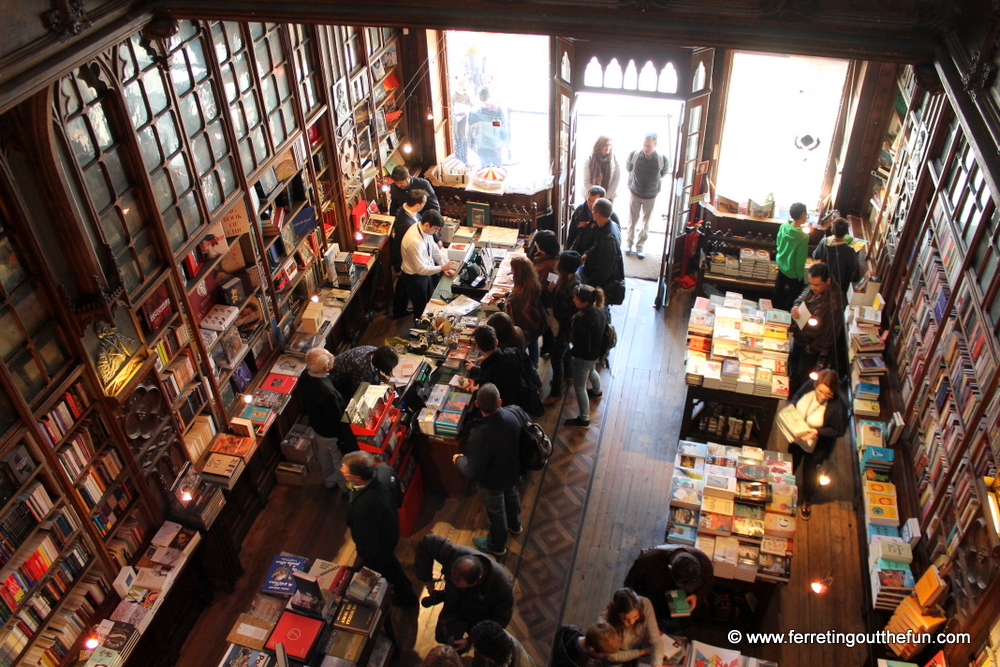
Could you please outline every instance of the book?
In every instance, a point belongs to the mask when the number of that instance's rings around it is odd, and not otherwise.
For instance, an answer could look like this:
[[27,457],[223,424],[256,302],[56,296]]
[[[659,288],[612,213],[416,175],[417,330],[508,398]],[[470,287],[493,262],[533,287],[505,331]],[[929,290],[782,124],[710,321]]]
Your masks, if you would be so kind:
[[208,312],[201,321],[199,326],[204,329],[221,332],[233,324],[239,314],[239,310],[236,306],[222,305],[215,305]]
[[277,644],[282,644],[287,655],[304,661],[308,656],[323,626],[323,621],[290,611],[285,611],[275,626],[265,645],[268,650],[275,650]]
[[715,535],[729,536],[732,532],[735,518],[731,515],[725,515],[717,514],[712,512],[702,511],[699,517],[698,532]]
[[308,561],[305,557],[290,555],[278,555],[273,557],[263,584],[261,588],[262,592],[285,596],[291,596],[295,590],[295,581],[293,573],[304,569]]
[[267,621],[273,624],[277,623],[287,604],[287,599],[259,592],[255,595],[248,608],[246,613],[264,621]]
[[369,636],[377,623],[380,613],[379,608],[352,601],[345,601],[341,606],[333,621],[335,627],[364,634]]
[[340,629],[332,629],[323,646],[323,651],[325,655],[336,657],[349,663],[356,662],[367,644],[367,639],[364,635]]
[[326,590],[332,590],[335,581],[342,566],[335,563],[316,558],[307,573],[315,577],[320,587]]
[[346,597],[355,601],[364,601],[379,582],[381,575],[363,566],[352,578],[346,592]]
[[740,659],[741,655],[739,651],[717,647],[697,641],[691,641],[686,666],[691,667],[740,667]]
[[211,446],[209,451],[215,453],[238,457],[246,461],[248,461],[256,449],[256,443],[255,439],[248,437],[224,433],[219,433],[216,437]]
[[690,617],[692,611],[690,605],[686,600],[687,594],[682,590],[669,590],[667,596],[667,601],[670,611],[671,618]]
[[226,638],[228,642],[259,650],[264,648],[268,638],[276,625],[276,621],[269,621],[247,613],[241,613]]
[[231,644],[218,667],[269,667],[273,664],[272,657],[268,654],[260,650],[237,644]]

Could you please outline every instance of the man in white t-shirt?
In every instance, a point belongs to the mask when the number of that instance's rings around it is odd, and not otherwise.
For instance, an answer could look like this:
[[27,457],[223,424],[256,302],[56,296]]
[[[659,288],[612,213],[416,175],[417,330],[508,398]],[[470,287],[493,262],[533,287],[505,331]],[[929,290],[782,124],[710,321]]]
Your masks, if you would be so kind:
[[412,304],[415,318],[420,318],[433,291],[432,276],[442,273],[448,276],[454,276],[456,261],[445,261],[437,244],[434,239],[434,234],[440,231],[444,223],[439,213],[432,210],[427,212],[418,224],[411,225],[404,235],[401,244],[401,272],[400,279]]

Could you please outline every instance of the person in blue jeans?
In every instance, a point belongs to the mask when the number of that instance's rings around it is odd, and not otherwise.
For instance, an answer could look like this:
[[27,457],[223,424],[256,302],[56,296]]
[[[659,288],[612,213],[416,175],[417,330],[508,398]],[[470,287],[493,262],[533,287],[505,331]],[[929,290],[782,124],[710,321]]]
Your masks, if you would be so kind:
[[463,474],[476,484],[489,520],[490,530],[488,537],[472,537],[473,546],[480,551],[497,556],[506,555],[508,532],[516,535],[522,532],[520,499],[518,485],[520,478],[519,441],[522,426],[516,415],[502,406],[499,392],[494,384],[485,383],[477,391],[475,404],[483,416],[470,431],[467,455],[457,454],[453,456],[453,462]]
[[[564,422],[566,426],[585,428],[590,426],[590,398],[598,398],[602,396],[600,377],[595,368],[603,352],[605,332],[608,324],[608,317],[604,308],[604,297],[602,289],[587,285],[579,285],[575,290],[574,303],[579,310],[571,319],[571,347],[573,382],[579,408],[579,416]],[[592,386],[587,388],[588,378]]]

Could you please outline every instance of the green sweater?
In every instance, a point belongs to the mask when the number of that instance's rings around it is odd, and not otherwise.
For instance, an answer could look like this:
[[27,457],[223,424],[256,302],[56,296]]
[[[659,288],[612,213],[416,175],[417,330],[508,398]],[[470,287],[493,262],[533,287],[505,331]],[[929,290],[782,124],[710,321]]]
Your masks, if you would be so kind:
[[787,277],[805,281],[805,262],[807,257],[809,236],[800,228],[795,226],[790,221],[781,225],[777,234],[776,243],[776,262],[780,271]]

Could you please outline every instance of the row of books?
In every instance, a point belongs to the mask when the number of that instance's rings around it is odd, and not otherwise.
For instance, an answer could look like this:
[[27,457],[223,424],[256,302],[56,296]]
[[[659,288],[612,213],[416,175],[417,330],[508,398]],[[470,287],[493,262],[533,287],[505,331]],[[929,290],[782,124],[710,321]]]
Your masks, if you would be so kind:
[[165,366],[169,364],[178,351],[190,342],[189,330],[186,324],[181,324],[169,329],[153,348],[159,359],[159,364]]
[[105,495],[99,507],[92,512],[92,520],[103,537],[109,534],[128,511],[133,501],[138,495],[131,478],[126,478]]
[[129,517],[116,533],[114,538],[107,543],[107,549],[112,558],[120,567],[124,567],[131,563],[145,539],[150,527],[140,512]]
[[87,573],[68,595],[46,628],[38,635],[30,649],[24,655],[23,661],[27,664],[49,667],[57,667],[62,663],[81,635],[90,628],[95,612],[110,592],[111,588],[103,574]]
[[86,662],[84,667],[123,665],[133,649],[154,618],[167,593],[190,556],[200,543],[201,535],[197,530],[167,520],[155,533],[146,552],[134,567],[124,566],[115,579],[114,587],[122,599],[111,615],[94,626],[93,636],[99,643]]
[[38,523],[43,520],[54,505],[45,488],[40,482],[36,480],[18,496],[17,500],[8,511],[0,525],[0,554],[4,554],[4,560],[11,558]]
[[[892,616],[886,626],[886,630],[899,636],[908,634],[915,639],[924,633],[931,633],[939,629],[947,621],[947,617],[939,604],[947,590],[947,584],[941,577],[937,567],[931,564],[914,586],[912,593],[904,597],[894,609]],[[904,643],[890,642],[889,646],[897,656],[907,659],[922,651],[927,644],[920,642],[910,642]]]
[[746,300],[739,293],[727,292],[725,296],[715,295],[709,298],[697,297],[689,319],[685,377],[686,382],[690,385],[762,396],[787,398],[789,391],[787,359],[791,343],[788,331],[792,320],[788,312],[772,308],[769,300],[763,299],[757,302]]
[[99,419],[94,421],[89,428],[80,429],[58,450],[57,455],[61,465],[69,478],[74,482],[90,463],[100,444],[95,442],[91,432],[96,426]]
[[197,370],[191,354],[180,354],[167,365],[159,376],[168,403],[173,404],[184,389],[197,375]]
[[192,383],[174,402],[175,411],[180,422],[180,426],[182,431],[188,427],[206,404],[211,396],[211,392],[208,379]]
[[778,271],[777,263],[772,259],[768,250],[743,247],[738,249],[738,256],[720,251],[711,252],[708,256],[707,271],[709,275],[723,276],[733,278],[746,278],[763,281],[774,281]]
[[92,401],[81,380],[72,385],[46,414],[40,418],[39,422],[50,445],[54,447],[72,429],[76,422],[83,414]]
[[114,483],[124,468],[124,464],[119,453],[115,447],[111,444],[92,465],[75,488],[85,505],[90,509],[96,507],[105,493]]
[[472,394],[446,384],[438,384],[433,387],[424,407],[418,414],[418,425],[422,433],[454,438],[460,433],[468,409],[472,402]]
[[752,581],[758,578],[784,582],[790,578],[797,502],[797,492],[790,455],[749,446],[738,447],[682,441],[678,443],[671,488],[667,542],[696,546],[712,558],[716,576]]

